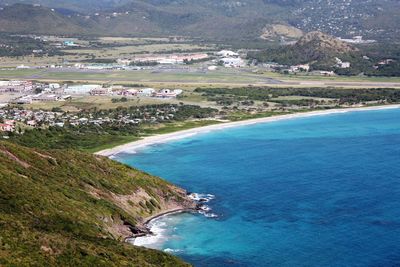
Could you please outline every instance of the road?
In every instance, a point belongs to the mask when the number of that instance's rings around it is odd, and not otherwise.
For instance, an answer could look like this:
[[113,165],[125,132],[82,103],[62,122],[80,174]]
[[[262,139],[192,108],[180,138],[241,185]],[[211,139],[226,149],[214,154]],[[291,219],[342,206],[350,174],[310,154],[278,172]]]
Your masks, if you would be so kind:
[[380,88],[385,87],[396,88],[400,88],[400,82],[368,81],[335,81],[318,79],[313,81],[311,76],[307,81],[304,77],[299,79],[280,79],[257,74],[246,71],[234,70],[217,72],[181,71],[174,70],[173,72],[164,70],[155,72],[143,71],[81,70],[73,69],[44,69],[30,75],[19,75],[8,76],[5,74],[0,74],[0,79],[14,79],[37,80],[46,82],[61,81],[89,82],[96,83],[112,82],[125,83],[130,83],[169,85],[177,85],[194,86],[208,85],[233,86],[245,86],[250,85],[254,86],[303,87],[334,87],[355,88],[359,87],[372,88]]

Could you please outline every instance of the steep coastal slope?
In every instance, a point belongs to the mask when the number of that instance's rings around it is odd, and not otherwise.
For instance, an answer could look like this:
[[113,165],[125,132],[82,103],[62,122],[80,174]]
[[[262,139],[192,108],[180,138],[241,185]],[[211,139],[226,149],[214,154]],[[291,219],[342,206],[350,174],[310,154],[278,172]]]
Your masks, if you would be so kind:
[[123,242],[125,238],[145,232],[144,222],[146,218],[171,210],[193,208],[195,204],[186,197],[185,191],[165,181],[103,157],[72,151],[42,151],[23,147],[6,142],[0,142],[0,266],[7,266],[117,266],[179,266],[187,266],[176,257],[157,251],[136,247]]

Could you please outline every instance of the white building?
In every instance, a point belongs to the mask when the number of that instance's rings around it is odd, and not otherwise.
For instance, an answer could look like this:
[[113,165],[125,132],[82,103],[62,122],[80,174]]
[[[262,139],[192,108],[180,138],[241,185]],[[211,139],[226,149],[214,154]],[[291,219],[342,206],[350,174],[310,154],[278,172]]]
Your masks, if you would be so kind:
[[220,59],[220,62],[226,67],[232,67],[237,68],[245,66],[245,62],[240,58],[226,57],[228,58],[224,58]]
[[28,81],[0,81],[0,92],[13,92],[20,93],[29,91],[33,90],[33,86],[32,82]]
[[30,104],[32,103],[32,99],[31,96],[25,96],[23,97],[22,97],[12,100],[11,103],[18,104]]
[[118,92],[119,95],[128,96],[136,96],[138,94],[138,90],[136,89],[125,89],[127,90],[122,90]]
[[88,84],[90,85],[76,85],[68,86],[64,91],[64,93],[69,94],[88,94],[93,90],[97,89],[102,88],[101,85],[97,85],[91,84],[93,85]]
[[174,98],[176,97],[183,92],[183,91],[179,89],[175,90],[166,89],[162,89],[153,95],[156,97],[161,98]]
[[336,64],[335,66],[339,68],[345,69],[346,68],[350,68],[351,64],[350,62],[344,62],[340,59],[336,57],[335,60],[336,60]]
[[320,71],[319,74],[323,76],[335,76],[335,75],[334,71]]
[[310,65],[306,64],[303,64],[299,65],[291,66],[290,69],[291,72],[298,72],[303,71],[307,72],[310,71]]
[[28,66],[26,66],[22,64],[22,65],[17,66],[16,69],[30,69],[30,67]]
[[151,96],[155,93],[155,89],[151,88],[142,88],[144,89],[139,89],[137,93],[138,96]]
[[60,84],[56,83],[51,83],[50,82],[49,87],[51,90],[59,89],[61,87]]

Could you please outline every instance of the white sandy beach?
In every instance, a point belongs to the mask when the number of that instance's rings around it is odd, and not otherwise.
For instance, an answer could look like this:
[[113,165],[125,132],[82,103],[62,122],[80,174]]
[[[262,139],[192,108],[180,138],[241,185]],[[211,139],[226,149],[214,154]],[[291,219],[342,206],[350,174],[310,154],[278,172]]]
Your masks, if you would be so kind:
[[129,143],[112,148],[100,151],[94,154],[110,157],[119,153],[125,152],[126,153],[134,153],[138,149],[151,145],[163,143],[188,137],[198,134],[205,133],[212,131],[255,124],[258,123],[265,123],[298,118],[333,114],[358,111],[376,110],[400,108],[399,104],[395,105],[390,105],[367,107],[335,109],[319,111],[313,111],[301,113],[281,115],[263,118],[252,119],[234,122],[229,122],[218,124],[184,130],[166,134],[162,134],[146,137],[140,140]]

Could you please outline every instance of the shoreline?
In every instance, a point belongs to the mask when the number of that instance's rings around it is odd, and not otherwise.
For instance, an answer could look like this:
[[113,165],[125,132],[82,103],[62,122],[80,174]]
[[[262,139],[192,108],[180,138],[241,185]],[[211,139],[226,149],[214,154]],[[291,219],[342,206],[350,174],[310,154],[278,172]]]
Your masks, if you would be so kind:
[[156,214],[143,219],[143,222],[138,225],[135,226],[137,230],[140,230],[141,232],[125,238],[125,242],[126,241],[140,237],[144,237],[152,234],[150,227],[149,229],[149,224],[153,221],[163,217],[175,214],[186,213],[195,211],[195,209],[180,207],[182,208],[178,208],[166,210]]
[[195,209],[183,208],[176,208],[178,209],[167,210],[149,217],[147,218],[145,218],[143,225],[147,227],[149,223],[150,223],[154,220],[158,219],[165,216],[177,214],[190,212],[195,211]]
[[120,153],[136,153],[136,150],[152,145],[166,143],[171,141],[178,140],[193,136],[198,134],[207,133],[213,131],[256,124],[272,122],[284,120],[309,117],[343,113],[350,112],[375,110],[396,109],[400,109],[400,104],[395,104],[391,105],[385,105],[365,107],[343,108],[302,112],[261,118],[251,119],[241,121],[229,122],[194,128],[166,134],[161,134],[145,137],[142,139],[132,142],[96,152],[95,155],[110,157],[114,156]]
[[[135,245],[135,242],[137,238],[147,238],[156,237],[159,235],[153,232],[152,233],[152,228],[150,224],[155,221],[164,217],[173,215],[178,214],[194,212],[196,210],[193,208],[187,208],[181,207],[183,208],[179,208],[167,210],[146,218],[144,220],[140,225],[142,229],[141,232],[140,232],[129,237],[125,238],[125,242]],[[136,224],[136,229],[138,229],[137,226]]]
[[[136,150],[142,148],[156,144],[160,144],[189,137],[197,134],[206,133],[213,131],[263,123],[292,119],[326,115],[351,112],[375,110],[400,109],[400,104],[396,104],[392,105],[386,105],[365,107],[349,108],[345,108],[304,112],[266,117],[233,122],[229,122],[206,126],[189,129],[166,134],[159,134],[152,136],[146,137],[142,139],[112,148],[100,151],[94,154],[103,156],[110,157],[120,153],[136,153]],[[142,237],[150,237],[155,235],[151,230],[150,224],[154,221],[163,217],[171,215],[192,212],[197,210],[193,208],[181,207],[163,211],[154,215],[143,219],[143,221],[140,225],[143,231],[125,239],[125,241],[135,245],[135,239]]]

